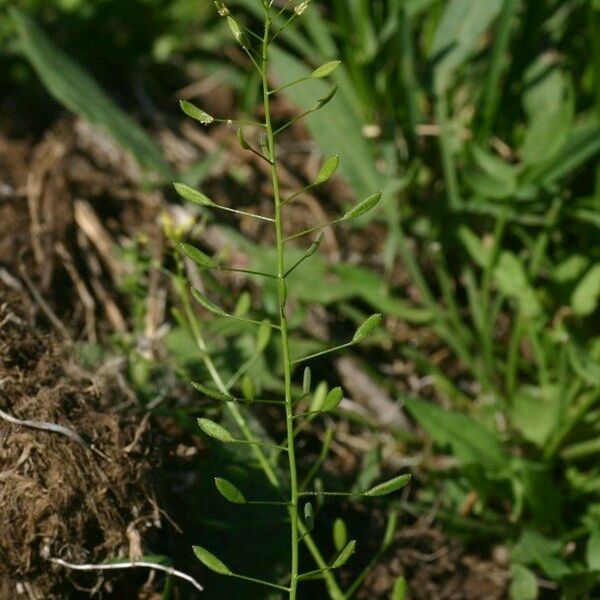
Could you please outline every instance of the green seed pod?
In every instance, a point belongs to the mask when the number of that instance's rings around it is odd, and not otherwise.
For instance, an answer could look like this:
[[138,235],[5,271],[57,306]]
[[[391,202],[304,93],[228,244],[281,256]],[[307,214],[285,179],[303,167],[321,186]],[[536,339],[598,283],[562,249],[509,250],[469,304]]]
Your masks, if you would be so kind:
[[279,280],[278,278],[278,291],[281,303],[285,306],[285,305],[287,301],[287,287],[284,279],[280,278]]
[[184,199],[199,205],[206,206],[216,206],[216,203],[214,202],[201,192],[197,191],[183,183],[175,183],[174,187],[177,193]]
[[322,65],[314,70],[311,74],[311,78],[323,78],[327,77],[333,73],[337,69],[342,62],[338,60],[333,60],[335,61],[330,61]]
[[338,84],[334,84],[330,89],[321,99],[319,99],[312,109],[314,111],[318,110],[322,108],[326,105],[333,99],[336,94],[338,90]]
[[339,166],[340,160],[338,155],[334,155],[325,161],[320,170],[315,180],[315,184],[320,184],[325,182],[331,178],[337,170]]
[[245,399],[250,402],[254,400],[255,396],[255,388],[254,383],[251,377],[247,374],[245,374],[242,379],[240,385],[242,393]]
[[304,506],[304,518],[306,525],[308,531],[312,531],[314,527],[314,513],[312,505],[309,501]]
[[231,443],[235,441],[235,439],[226,428],[207,418],[198,418],[197,422],[201,430],[208,436],[224,443]]
[[216,487],[219,492],[224,498],[230,502],[237,504],[245,504],[246,500],[243,494],[236,486],[226,479],[218,477],[215,477],[215,483]]
[[215,119],[209,114],[201,109],[190,102],[185,100],[180,100],[179,102],[182,110],[185,114],[194,119],[205,125],[208,125],[214,122]]
[[357,329],[352,339],[352,342],[359,342],[363,340],[370,335],[375,328],[379,326],[382,320],[382,316],[380,313],[376,313],[367,318]]
[[197,382],[191,382],[191,384],[196,390],[205,395],[211,398],[221,401],[229,402],[235,400],[231,395],[225,394],[218,390],[211,387],[209,387]]
[[212,313],[219,316],[227,316],[227,313],[204,294],[195,288],[192,288],[192,291],[191,291],[193,298],[207,310]]
[[321,410],[324,412],[328,412],[334,410],[340,403],[343,397],[343,391],[341,387],[336,387],[329,391],[326,397]]
[[232,575],[232,572],[223,562],[210,552],[204,548],[199,546],[193,546],[193,550],[195,555],[201,563],[209,569],[217,573],[224,575]]
[[311,386],[312,372],[310,368],[311,367],[305,367],[303,375],[303,382],[302,386],[303,390],[303,395],[308,395],[310,392]]
[[379,202],[382,196],[381,192],[377,192],[366,199],[347,212],[343,215],[342,220],[351,220],[363,215],[369,211],[376,206]]
[[351,540],[343,549],[335,560],[331,565],[332,569],[337,569],[344,565],[349,559],[355,551],[356,544],[356,540]]
[[341,551],[345,546],[347,542],[347,530],[345,522],[341,518],[337,518],[334,522],[333,529],[333,539],[336,550]]
[[181,250],[190,258],[200,266],[206,268],[218,268],[218,262],[194,246],[190,244],[186,243],[181,243],[180,246]]
[[372,497],[386,495],[392,493],[406,486],[409,482],[411,478],[411,474],[404,474],[406,475],[401,475],[375,486],[364,493],[365,496]]

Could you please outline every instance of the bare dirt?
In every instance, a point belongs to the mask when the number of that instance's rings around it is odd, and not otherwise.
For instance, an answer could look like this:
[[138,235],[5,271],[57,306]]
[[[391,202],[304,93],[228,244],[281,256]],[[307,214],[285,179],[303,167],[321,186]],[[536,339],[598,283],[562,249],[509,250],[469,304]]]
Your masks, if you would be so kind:
[[[75,563],[97,562],[110,558],[140,556],[144,531],[159,520],[148,480],[150,465],[148,446],[150,434],[137,417],[126,417],[119,406],[125,399],[100,380],[78,368],[66,358],[63,346],[29,325],[27,303],[17,294],[0,290],[0,482],[0,598],[9,598],[18,593],[27,593],[29,598],[66,598],[66,590],[74,587],[65,582],[72,575],[48,560],[57,557]],[[83,443],[74,440],[63,433],[44,429],[50,424],[66,428],[80,437]],[[75,578],[82,585],[94,586],[95,577]],[[9,418],[37,423],[37,427],[9,423]]]

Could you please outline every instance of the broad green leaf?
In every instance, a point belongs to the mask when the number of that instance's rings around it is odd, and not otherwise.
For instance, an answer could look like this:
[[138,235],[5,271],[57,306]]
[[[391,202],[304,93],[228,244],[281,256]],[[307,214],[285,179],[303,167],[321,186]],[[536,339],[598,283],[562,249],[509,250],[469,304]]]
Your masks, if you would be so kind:
[[492,258],[492,253],[490,248],[485,245],[475,233],[466,225],[460,225],[457,231],[458,237],[467,251],[470,257],[476,264],[485,269],[489,265]]
[[342,220],[351,220],[359,217],[365,214],[375,207],[379,202],[382,196],[381,191],[373,194],[358,204],[353,208],[349,210],[343,215]]
[[551,273],[552,280],[560,284],[567,284],[573,282],[581,277],[584,272],[588,267],[590,263],[589,258],[580,254],[574,254],[555,265]]
[[498,14],[502,6],[502,0],[448,0],[444,5],[444,12],[437,27],[430,56],[430,61],[434,70],[435,87],[440,93],[446,90],[452,82],[454,73],[475,50],[483,34]]
[[551,539],[531,529],[525,529],[516,545],[512,549],[512,557],[514,561],[528,565],[532,564],[541,568],[547,576],[553,579],[559,579],[570,572],[569,568],[560,556],[563,545],[560,540]]
[[174,183],[174,187],[177,193],[184,199],[199,205],[208,206],[215,206],[216,204],[205,195],[198,191],[183,183]]
[[206,268],[214,268],[218,267],[218,262],[194,246],[190,244],[186,243],[181,243],[180,246],[181,250],[190,258],[200,266]]
[[211,124],[214,120],[214,117],[213,117],[192,103],[188,101],[184,100],[180,100],[180,106],[183,112],[190,117],[195,120],[205,125]]
[[237,504],[245,504],[246,500],[243,494],[236,486],[226,479],[217,477],[215,479],[215,485],[220,494],[228,501]]
[[411,478],[411,474],[403,474],[373,487],[364,493],[365,496],[372,497],[386,495],[392,493],[406,486],[409,482]]
[[415,399],[406,399],[406,406],[409,412],[430,435],[437,444],[451,448],[454,455],[466,464],[480,465],[486,469],[497,474],[506,469],[510,459],[505,455],[501,445],[492,432],[484,427],[467,415],[443,409],[431,403]]
[[344,548],[347,543],[347,529],[344,520],[340,518],[336,518],[333,525],[333,539],[335,547],[338,552]]
[[394,584],[390,600],[405,600],[406,598],[407,584],[405,579],[403,576],[399,576],[396,580]]
[[328,392],[323,403],[321,410],[324,412],[328,412],[334,410],[340,403],[343,397],[343,392],[341,387],[335,387]]
[[192,288],[192,294],[193,298],[207,310],[212,313],[219,316],[227,316],[227,313],[224,311],[204,294],[195,288]]
[[571,305],[575,313],[581,316],[588,316],[594,313],[598,306],[600,299],[600,263],[595,263],[582,278],[575,288],[571,297]]
[[328,62],[324,64],[312,71],[311,77],[319,79],[327,77],[333,73],[340,65],[341,61],[337,60],[333,60]]
[[197,382],[191,382],[191,384],[196,390],[205,395],[212,398],[216,399],[220,401],[233,401],[234,397],[231,396],[211,387],[209,387]]
[[363,340],[369,336],[375,328],[376,329],[382,322],[382,317],[381,313],[376,313],[367,318],[357,329],[352,339],[353,342],[359,342]]
[[208,436],[224,443],[231,443],[235,441],[235,438],[231,435],[229,431],[222,426],[211,420],[206,418],[198,418],[197,423],[201,430]]
[[561,419],[563,398],[559,389],[549,386],[544,389],[524,386],[514,394],[511,413],[514,425],[523,434],[524,438],[541,448],[559,424]]
[[315,184],[320,184],[325,182],[330,179],[337,170],[339,166],[340,160],[338,155],[334,155],[327,160],[322,166],[315,180]]
[[356,544],[356,540],[350,540],[347,544],[340,552],[336,559],[334,561],[331,566],[332,569],[337,569],[344,565],[349,559],[355,551]]
[[480,172],[466,168],[463,173],[463,177],[465,181],[474,194],[483,198],[490,199],[504,199],[509,197],[515,192],[515,188],[512,188],[499,181],[485,172]]
[[518,564],[513,564],[511,571],[511,582],[509,588],[510,600],[537,600],[538,596],[538,588],[537,579],[534,573],[526,567]]
[[60,50],[32,20],[14,6],[10,10],[10,15],[15,24],[21,40],[21,47],[26,57],[31,63],[49,93],[69,110],[87,120],[94,126],[103,130],[125,149],[130,152],[142,167],[167,179],[171,177],[172,171],[153,139],[110,99],[93,78],[68,56]]
[[505,251],[500,254],[494,273],[495,280],[500,290],[506,295],[517,300],[524,315],[528,317],[536,317],[541,313],[542,309],[541,303],[535,290],[531,285],[522,262],[513,254],[507,251]]
[[568,354],[571,365],[576,374],[592,386],[600,386],[600,360],[594,356],[583,345],[573,340],[567,345]]
[[517,189],[517,173],[516,168],[499,157],[488,152],[476,144],[472,144],[470,149],[475,163],[480,171],[467,170],[464,174],[467,181],[475,193],[485,197],[499,199],[508,198],[514,195]]
[[200,562],[209,569],[223,575],[233,575],[232,571],[219,559],[213,554],[201,546],[193,546],[194,553]]

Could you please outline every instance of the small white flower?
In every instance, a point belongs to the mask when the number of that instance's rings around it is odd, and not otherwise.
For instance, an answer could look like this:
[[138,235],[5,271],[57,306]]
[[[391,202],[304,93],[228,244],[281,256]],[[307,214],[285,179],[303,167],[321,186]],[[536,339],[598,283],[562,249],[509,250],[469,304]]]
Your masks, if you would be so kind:
[[294,7],[294,12],[299,16],[303,14],[306,10],[311,0],[304,0]]
[[219,16],[224,17],[228,16],[230,13],[229,9],[226,6],[223,2],[216,0],[215,1],[214,3],[217,9]]

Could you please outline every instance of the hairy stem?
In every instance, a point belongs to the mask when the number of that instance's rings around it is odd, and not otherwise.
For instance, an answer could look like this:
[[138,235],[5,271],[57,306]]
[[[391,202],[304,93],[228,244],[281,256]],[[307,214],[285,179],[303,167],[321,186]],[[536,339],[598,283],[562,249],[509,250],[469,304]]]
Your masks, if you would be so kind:
[[294,439],[293,404],[291,378],[291,371],[292,367],[289,344],[285,304],[286,304],[285,269],[281,198],[277,168],[274,134],[270,111],[270,97],[268,83],[268,56],[270,29],[271,22],[268,14],[266,18],[262,50],[262,78],[263,96],[267,141],[267,151],[271,166],[271,172],[275,210],[275,229],[277,244],[277,261],[278,295],[281,347],[284,369],[285,401],[287,444],[290,481],[290,511],[291,554],[289,599],[295,600],[297,595],[299,559],[298,495],[298,486]]

